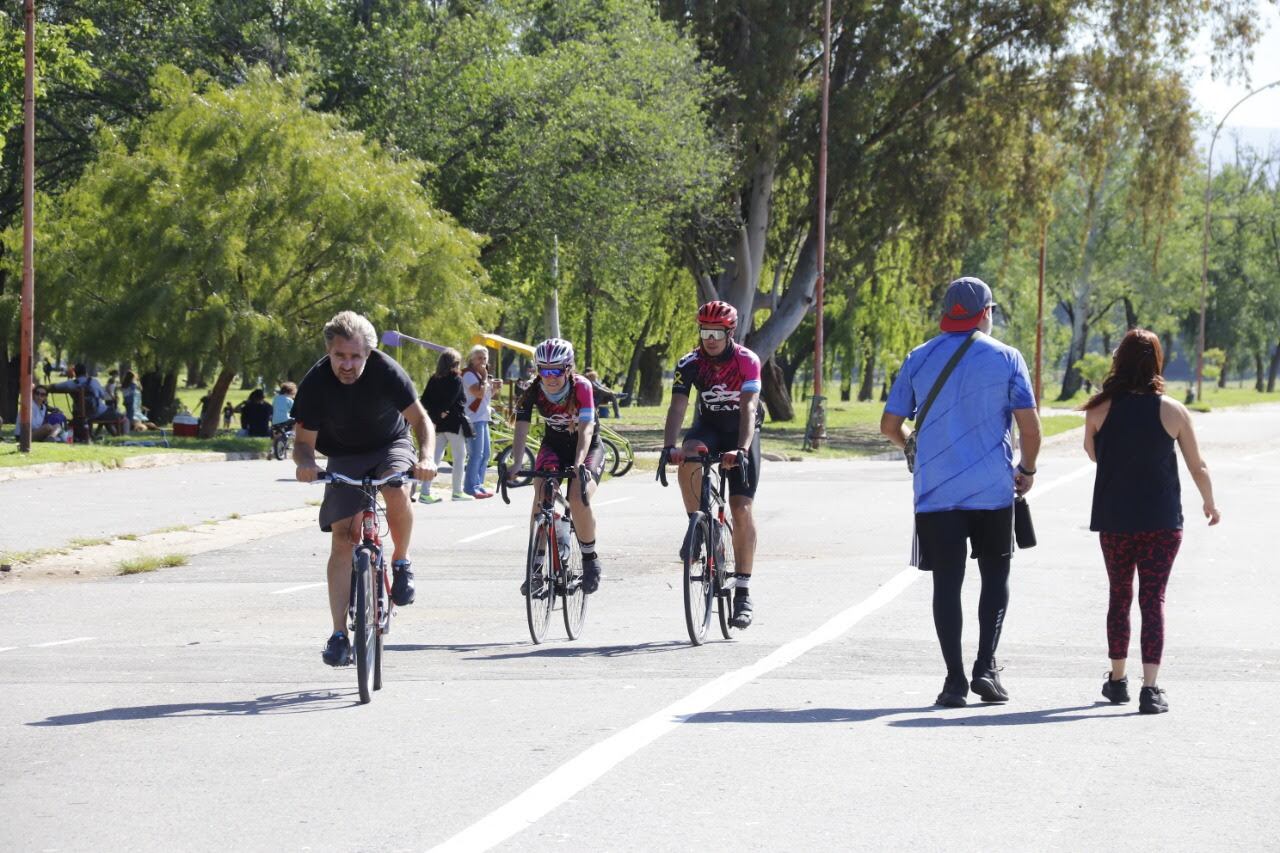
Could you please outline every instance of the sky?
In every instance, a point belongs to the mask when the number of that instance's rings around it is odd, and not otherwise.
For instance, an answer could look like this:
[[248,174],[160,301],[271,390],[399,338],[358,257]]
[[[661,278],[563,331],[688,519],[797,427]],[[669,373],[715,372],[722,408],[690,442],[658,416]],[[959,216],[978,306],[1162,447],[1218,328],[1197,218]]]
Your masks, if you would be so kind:
[[[1280,79],[1280,8],[1268,0],[1261,0],[1259,13],[1264,29],[1263,36],[1254,49],[1253,59],[1249,66],[1249,85],[1237,80],[1229,83],[1209,78],[1208,37],[1202,38],[1194,65],[1198,76],[1193,86],[1193,95],[1208,124],[1200,135],[1201,145],[1206,149],[1214,128],[1232,106],[1252,89]],[[1233,135],[1238,135],[1241,143],[1264,150],[1273,145],[1280,149],[1280,85],[1246,101],[1232,112],[1219,137],[1215,154],[1215,163],[1228,156],[1233,146]]]

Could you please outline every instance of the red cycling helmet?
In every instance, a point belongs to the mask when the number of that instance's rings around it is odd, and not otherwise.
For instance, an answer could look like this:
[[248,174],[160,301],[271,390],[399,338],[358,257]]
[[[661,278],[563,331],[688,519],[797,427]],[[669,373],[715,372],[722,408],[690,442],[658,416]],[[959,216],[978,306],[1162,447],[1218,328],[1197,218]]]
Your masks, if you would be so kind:
[[737,327],[738,313],[736,309],[728,303],[721,301],[712,301],[701,306],[698,312],[697,319],[700,326],[714,327],[719,326],[731,330]]

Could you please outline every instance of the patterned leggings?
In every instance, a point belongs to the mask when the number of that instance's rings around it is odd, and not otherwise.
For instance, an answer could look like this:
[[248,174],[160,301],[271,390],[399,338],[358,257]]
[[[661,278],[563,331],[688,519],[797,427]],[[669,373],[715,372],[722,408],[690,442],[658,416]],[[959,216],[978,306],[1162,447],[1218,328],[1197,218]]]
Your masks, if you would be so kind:
[[1139,606],[1142,614],[1141,643],[1142,663],[1160,665],[1164,641],[1164,612],[1165,590],[1182,538],[1182,530],[1161,530],[1135,533],[1101,533],[1099,537],[1110,582],[1110,595],[1107,622],[1109,656],[1113,661],[1127,658],[1130,635],[1130,615],[1135,568],[1138,576]]

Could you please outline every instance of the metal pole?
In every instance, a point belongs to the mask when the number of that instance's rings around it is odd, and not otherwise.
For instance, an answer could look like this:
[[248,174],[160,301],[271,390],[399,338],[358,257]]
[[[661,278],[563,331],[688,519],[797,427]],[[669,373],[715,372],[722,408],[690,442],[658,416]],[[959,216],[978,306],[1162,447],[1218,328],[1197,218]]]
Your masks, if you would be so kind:
[[811,443],[816,450],[825,438],[825,419],[824,398],[822,394],[824,331],[826,213],[827,151],[830,69],[831,0],[825,0],[823,26],[823,63],[820,102],[820,136],[817,172],[817,279],[815,289],[816,307],[814,357],[814,397],[810,415]]
[[21,409],[19,416],[21,437],[19,446],[20,452],[30,452],[32,433],[32,391],[34,351],[34,261],[33,257],[34,203],[34,90],[35,68],[34,54],[35,34],[35,0],[25,0],[25,89],[24,93],[23,260],[19,374]]
[[1037,410],[1040,406],[1043,393],[1042,377],[1043,361],[1044,307],[1046,255],[1047,221],[1041,226],[1040,237],[1038,272],[1038,299],[1036,332],[1035,369],[1035,394]]
[[1217,125],[1212,136],[1206,167],[1206,179],[1204,197],[1204,210],[1202,244],[1202,259],[1199,325],[1197,348],[1196,387],[1196,402],[1203,401],[1203,391],[1202,387],[1206,330],[1208,255],[1208,244],[1210,224],[1211,181],[1214,149],[1218,135],[1231,113],[1248,99],[1261,92],[1280,85],[1280,80],[1275,80],[1246,94],[1229,109]]

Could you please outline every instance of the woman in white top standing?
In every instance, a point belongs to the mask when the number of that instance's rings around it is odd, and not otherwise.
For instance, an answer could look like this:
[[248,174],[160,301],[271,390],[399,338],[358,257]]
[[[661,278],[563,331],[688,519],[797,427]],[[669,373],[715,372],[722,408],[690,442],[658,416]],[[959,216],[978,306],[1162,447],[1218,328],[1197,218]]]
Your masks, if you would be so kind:
[[491,416],[490,406],[493,395],[501,386],[501,380],[490,376],[488,369],[489,352],[484,345],[476,345],[469,351],[467,368],[461,373],[465,399],[464,411],[473,433],[467,440],[468,446],[464,492],[478,498],[492,497],[493,493],[484,489],[485,474],[490,460],[491,450],[489,428]]

